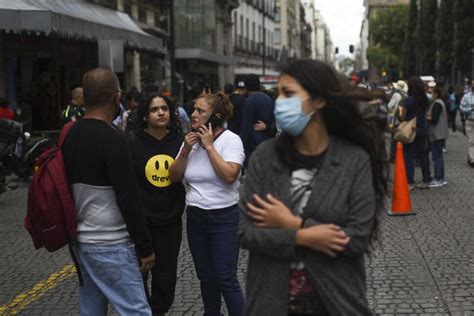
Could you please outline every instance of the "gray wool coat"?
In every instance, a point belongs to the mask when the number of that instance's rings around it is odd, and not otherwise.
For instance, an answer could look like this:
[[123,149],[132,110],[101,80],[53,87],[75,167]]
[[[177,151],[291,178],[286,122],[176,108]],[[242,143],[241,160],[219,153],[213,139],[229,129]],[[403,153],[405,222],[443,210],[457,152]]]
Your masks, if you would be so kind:
[[[306,248],[297,248],[311,276],[316,290],[330,315],[371,315],[366,297],[366,278],[364,262],[364,254],[367,250],[375,213],[375,196],[369,155],[360,147],[338,137],[331,137],[326,156],[313,184],[312,192],[303,215],[306,227],[323,223],[333,223],[342,227],[351,240],[346,250],[334,258]],[[290,171],[279,160],[274,148],[275,140],[270,140],[260,145],[252,155],[250,161],[244,184],[241,189],[239,235],[241,246],[249,250],[248,273],[246,287],[246,314],[260,316],[267,315],[276,316],[288,314],[288,288],[290,263],[296,259],[296,249],[295,244],[296,230],[277,228],[256,228],[247,213],[246,203],[250,201],[253,193],[264,196],[269,192],[290,206]]]

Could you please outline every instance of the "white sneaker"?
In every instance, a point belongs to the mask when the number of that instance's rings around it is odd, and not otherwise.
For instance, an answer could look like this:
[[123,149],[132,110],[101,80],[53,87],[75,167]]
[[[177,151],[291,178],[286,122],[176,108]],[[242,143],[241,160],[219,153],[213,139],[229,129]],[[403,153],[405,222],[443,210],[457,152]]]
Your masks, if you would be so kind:
[[444,147],[442,150],[443,153],[447,153],[447,151]]
[[446,186],[448,183],[449,182],[445,179],[440,180],[438,181],[443,185],[441,186]]
[[443,185],[440,181],[436,180],[433,180],[431,181],[426,185],[430,188],[435,188],[443,186]]

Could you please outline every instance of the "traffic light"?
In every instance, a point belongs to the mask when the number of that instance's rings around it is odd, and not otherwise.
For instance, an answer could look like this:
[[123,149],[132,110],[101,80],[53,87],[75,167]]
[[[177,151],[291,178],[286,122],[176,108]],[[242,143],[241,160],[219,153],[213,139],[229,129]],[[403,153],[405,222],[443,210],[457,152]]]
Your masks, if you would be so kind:
[[337,46],[335,49],[335,54],[338,54],[339,53],[339,49]]
[[354,53],[354,45],[350,45],[349,47],[349,51],[350,53]]

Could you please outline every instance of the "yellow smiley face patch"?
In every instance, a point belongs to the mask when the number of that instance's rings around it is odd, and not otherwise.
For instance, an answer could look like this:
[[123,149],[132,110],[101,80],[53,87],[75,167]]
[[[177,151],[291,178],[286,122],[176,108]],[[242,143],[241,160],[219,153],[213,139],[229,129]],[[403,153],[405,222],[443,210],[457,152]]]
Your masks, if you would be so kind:
[[167,155],[155,155],[149,159],[145,167],[145,173],[146,177],[151,184],[157,187],[166,187],[172,184],[169,178],[169,168],[174,161],[174,159]]

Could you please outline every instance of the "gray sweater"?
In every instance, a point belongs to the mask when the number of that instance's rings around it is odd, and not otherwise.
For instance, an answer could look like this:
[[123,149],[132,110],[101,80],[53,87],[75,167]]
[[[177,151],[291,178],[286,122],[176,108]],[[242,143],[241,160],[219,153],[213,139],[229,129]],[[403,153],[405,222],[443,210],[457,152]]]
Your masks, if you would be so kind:
[[371,315],[366,298],[366,279],[364,261],[364,254],[367,250],[375,212],[375,199],[369,155],[360,147],[337,137],[332,137],[323,163],[312,188],[312,192],[303,216],[307,218],[306,226],[318,225],[318,223],[333,223],[342,227],[351,240],[346,250],[335,258],[306,248],[295,247],[296,230],[277,228],[256,228],[247,213],[246,203],[251,200],[253,192],[261,196],[270,193],[282,200],[286,205],[290,205],[290,170],[281,163],[274,148],[275,140],[264,142],[251,156],[247,175],[241,193],[239,235],[241,246],[249,250],[249,256],[246,295],[247,306],[247,315],[267,315],[276,316],[288,314],[288,288],[290,263],[295,260],[297,251],[302,254],[303,261],[313,279],[314,286],[330,315]]

